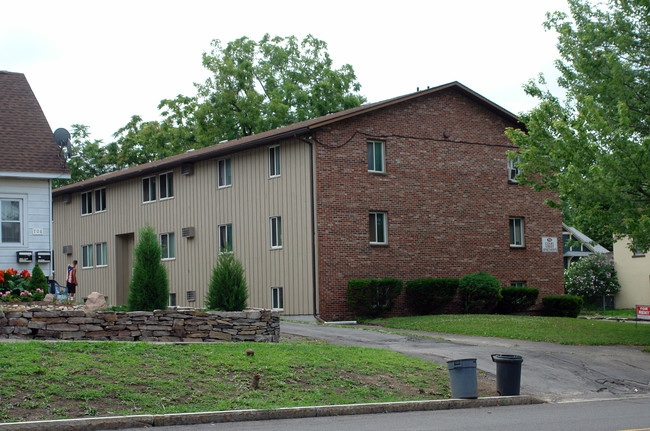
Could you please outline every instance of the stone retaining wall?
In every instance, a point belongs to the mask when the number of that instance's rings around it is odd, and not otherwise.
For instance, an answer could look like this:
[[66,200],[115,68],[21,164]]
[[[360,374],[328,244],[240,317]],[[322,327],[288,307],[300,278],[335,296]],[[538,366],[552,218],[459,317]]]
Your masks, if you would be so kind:
[[34,308],[23,311],[0,311],[0,338],[78,340],[146,341],[169,342],[202,342],[235,341],[278,342],[280,334],[279,312],[263,309],[250,309],[239,312],[198,311],[191,308],[175,307],[151,312],[88,312],[81,310],[56,310],[48,311],[41,308]]

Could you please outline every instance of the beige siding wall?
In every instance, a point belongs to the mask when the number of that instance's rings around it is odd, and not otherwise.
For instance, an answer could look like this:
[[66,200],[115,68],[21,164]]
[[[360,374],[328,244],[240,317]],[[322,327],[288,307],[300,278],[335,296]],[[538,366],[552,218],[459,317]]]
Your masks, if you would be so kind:
[[616,295],[615,300],[616,308],[620,309],[629,308],[633,308],[637,305],[650,305],[650,254],[647,253],[643,256],[638,256],[634,257],[633,253],[628,247],[629,241],[624,239],[614,242],[614,260],[616,271],[621,287],[621,291]]
[[[123,253],[116,236],[134,233],[136,244],[139,229],[148,223],[159,233],[175,233],[176,258],[163,263],[168,271],[171,292],[177,293],[177,305],[202,307],[218,251],[218,225],[232,224],[234,252],[243,263],[249,288],[249,306],[270,308],[271,304],[271,287],[284,287],[284,314],[313,314],[313,304],[309,148],[307,144],[294,140],[281,143],[281,176],[269,179],[268,160],[268,146],[230,155],[232,166],[232,187],[217,188],[217,159],[197,162],[192,175],[182,175],[179,167],[173,171],[174,198],[142,204],[142,178],[131,179],[107,186],[107,212],[81,216],[81,193],[73,193],[71,203],[65,204],[59,196],[54,201],[54,235],[57,281],[64,283],[66,266],[74,259],[81,261],[81,245],[104,242],[108,244],[108,267],[79,269],[79,298],[95,290],[109,296],[109,302],[116,303],[119,268],[115,264],[120,260],[116,253]],[[273,216],[281,216],[283,248],[271,250],[269,218]],[[182,227],[194,227],[196,235],[193,239],[181,238]],[[196,302],[186,302],[186,291],[196,291]],[[62,254],[63,245],[73,245],[73,254],[69,256]]]

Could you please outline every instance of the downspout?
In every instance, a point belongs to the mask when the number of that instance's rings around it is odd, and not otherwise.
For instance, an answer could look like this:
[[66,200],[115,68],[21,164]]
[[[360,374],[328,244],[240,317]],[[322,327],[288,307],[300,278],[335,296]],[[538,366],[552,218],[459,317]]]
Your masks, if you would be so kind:
[[315,215],[316,208],[315,207],[315,194],[314,190],[315,186],[314,179],[313,142],[305,140],[309,143],[310,177],[310,187],[311,209],[311,234],[312,242],[311,240],[312,264],[312,277],[313,299],[313,314],[317,321],[320,321],[320,319],[317,307],[317,275],[316,246],[316,238]]

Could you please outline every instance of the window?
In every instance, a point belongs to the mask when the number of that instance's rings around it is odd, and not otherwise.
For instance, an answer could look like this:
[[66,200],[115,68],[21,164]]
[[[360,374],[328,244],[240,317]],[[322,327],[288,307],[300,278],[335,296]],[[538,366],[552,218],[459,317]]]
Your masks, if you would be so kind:
[[107,243],[103,242],[105,243],[99,243],[95,244],[96,258],[96,266],[98,267],[103,266],[107,266]]
[[526,287],[526,281],[512,281],[510,284],[511,287]]
[[1,226],[0,233],[0,243],[21,243],[22,223],[22,200],[12,199],[2,199],[0,202],[0,222]]
[[283,305],[283,287],[272,287],[271,290],[272,290],[271,295],[271,308],[275,310],[280,310],[284,308]]
[[176,306],[177,301],[176,300],[176,293],[170,293],[169,296],[168,302],[168,306]]
[[[159,196],[161,200],[164,199],[168,199],[174,197],[173,184],[173,172],[168,172],[170,173],[161,174],[159,178],[160,192]],[[155,195],[154,198],[155,201]]]
[[381,173],[385,172],[384,142],[380,141],[367,141],[368,172],[377,172]]
[[175,237],[174,233],[164,233],[160,235],[160,241],[162,253],[162,259],[165,260],[175,259]]
[[195,302],[196,298],[196,291],[187,291],[186,294],[186,301],[189,302]]
[[155,176],[151,177],[145,178],[142,181],[142,199],[143,203],[152,202],[156,200],[156,177]]
[[369,215],[369,224],[370,244],[387,244],[387,232],[386,213],[382,212],[371,212]]
[[93,245],[91,244],[89,245],[82,245],[82,268],[89,268],[93,267]]
[[101,189],[95,190],[94,194],[95,198],[95,212],[101,212],[106,211],[106,190],[107,189],[103,188]]
[[225,225],[219,225],[219,252],[232,252],[233,248],[232,237],[232,224]]
[[84,215],[91,214],[93,211],[93,207],[92,203],[93,199],[93,193],[92,191],[90,192],[86,192],[81,194],[81,214]]
[[271,249],[277,249],[282,248],[282,233],[281,216],[275,217],[270,217],[270,235]]
[[519,173],[517,166],[516,166],[518,159],[508,159],[507,162],[508,177],[508,181],[511,183],[517,183],[516,177]]
[[231,186],[231,159],[229,158],[227,159],[223,159],[218,161],[218,186],[219,188]]
[[510,247],[524,247],[524,218],[509,218],[510,238]]
[[280,146],[274,146],[269,148],[269,176],[271,178],[280,176]]

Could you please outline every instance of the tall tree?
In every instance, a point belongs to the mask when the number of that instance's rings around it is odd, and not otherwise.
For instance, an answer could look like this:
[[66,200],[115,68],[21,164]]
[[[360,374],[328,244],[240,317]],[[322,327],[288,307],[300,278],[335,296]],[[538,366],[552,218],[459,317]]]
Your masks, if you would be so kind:
[[583,223],[618,236],[628,235],[634,239],[634,247],[644,250],[650,249],[650,2],[646,0],[610,0],[605,4],[591,5],[587,0],[568,0],[571,16],[558,12],[547,14],[546,28],[555,30],[559,36],[558,48],[561,58],[555,63],[561,74],[557,84],[567,92],[562,100],[546,89],[544,76],[525,85],[525,92],[541,101],[538,106],[521,117],[527,131],[509,130],[507,135],[520,149],[518,154],[519,180],[536,188],[556,190],[560,199],[581,217]]

